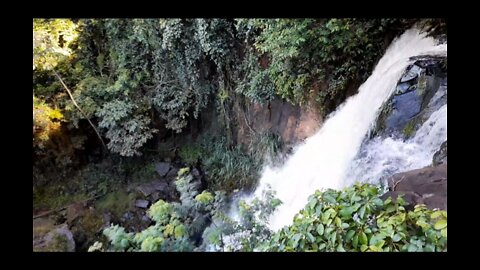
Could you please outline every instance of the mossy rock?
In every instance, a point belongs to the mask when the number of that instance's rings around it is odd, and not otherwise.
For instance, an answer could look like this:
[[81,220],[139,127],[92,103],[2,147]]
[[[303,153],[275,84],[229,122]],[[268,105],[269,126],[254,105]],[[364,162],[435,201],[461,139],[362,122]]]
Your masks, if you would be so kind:
[[88,209],[87,211],[83,212],[81,216],[76,219],[75,223],[72,227],[72,231],[76,242],[78,251],[86,251],[91,244],[98,238],[106,222],[102,214],[98,212],[93,209]]
[[54,229],[49,232],[43,237],[40,239],[34,240],[33,245],[33,252],[71,252],[75,251],[75,243],[72,232],[68,228],[68,224],[63,224],[63,225]]
[[403,134],[405,135],[405,138],[410,138],[415,132],[415,121],[411,121],[407,123],[403,130]]
[[118,191],[107,194],[105,197],[96,202],[95,208],[102,212],[109,212],[118,218],[124,213],[131,209],[133,205],[134,200],[137,199],[138,194],[132,193],[128,193],[124,191]]

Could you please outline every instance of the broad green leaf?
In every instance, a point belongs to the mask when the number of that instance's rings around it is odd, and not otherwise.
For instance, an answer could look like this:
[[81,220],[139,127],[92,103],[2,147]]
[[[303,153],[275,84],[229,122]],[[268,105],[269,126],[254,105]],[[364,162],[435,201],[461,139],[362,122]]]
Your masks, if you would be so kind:
[[440,217],[442,215],[441,211],[437,211],[431,214],[431,219],[434,219]]
[[325,195],[324,195],[323,199],[327,202],[332,203],[330,204],[334,204],[336,203],[336,199],[332,196],[328,194],[327,194]]
[[380,252],[383,250],[379,247],[372,245],[369,246],[369,251]]
[[407,250],[409,252],[413,252],[417,251],[417,246],[412,244],[409,244]]
[[356,249],[358,245],[358,239],[359,239],[358,235],[356,235],[353,237],[352,244],[355,249]]
[[355,233],[355,231],[353,230],[349,230],[346,235],[346,240],[349,241],[351,240]]
[[365,245],[367,245],[368,241],[368,239],[365,233],[363,232],[362,231],[359,235],[359,240],[360,244]]
[[383,201],[379,198],[376,198],[372,200],[373,204],[377,206],[381,206],[383,205]]
[[395,242],[397,242],[401,240],[403,238],[398,234],[394,234],[393,238],[392,236],[392,241]]
[[363,220],[365,213],[365,209],[366,211],[365,206],[362,206],[359,211],[359,215],[361,219],[362,218]]
[[353,210],[351,207],[346,207],[342,209],[339,212],[340,216],[344,218],[347,218],[352,216]]
[[315,196],[311,196],[309,201],[308,205],[312,210],[315,207],[318,201],[316,197]]
[[380,240],[374,245],[380,248],[382,248],[385,243],[385,241],[384,240]]
[[317,232],[320,236],[323,235],[324,231],[324,226],[323,224],[319,224],[317,227],[317,231],[316,229]]
[[360,250],[361,252],[365,252],[368,248],[368,246],[366,245],[361,245]]
[[372,236],[369,241],[369,245],[371,246],[373,245],[377,245],[375,244],[379,241],[378,240],[376,236]]
[[447,227],[447,220],[443,219],[438,220],[435,224],[434,227],[436,230],[440,230],[446,227]]
[[336,240],[337,233],[335,232],[334,231],[331,235],[329,240],[331,241],[333,245],[335,244]]
[[447,228],[443,228],[441,231],[441,235],[446,238],[447,238]]
[[296,248],[298,245],[300,239],[302,235],[298,233],[299,234],[295,234],[292,239],[293,243],[292,244],[293,248]]
[[313,243],[315,242],[315,240],[314,236],[310,233],[308,231],[307,236],[308,240]]
[[341,228],[342,224],[341,219],[339,217],[335,217],[335,225],[340,228]]

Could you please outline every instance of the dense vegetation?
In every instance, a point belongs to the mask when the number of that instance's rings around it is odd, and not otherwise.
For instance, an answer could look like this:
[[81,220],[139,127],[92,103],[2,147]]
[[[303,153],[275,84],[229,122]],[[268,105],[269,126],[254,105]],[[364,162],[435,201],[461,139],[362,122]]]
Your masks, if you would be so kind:
[[[168,19],[136,19],[132,20],[112,19],[72,21],[71,20],[35,20],[34,77],[34,97],[45,100],[67,114],[66,120],[76,126],[80,120],[93,119],[107,142],[108,149],[123,156],[130,156],[141,153],[140,148],[160,129],[169,129],[179,132],[186,127],[190,119],[196,118],[209,103],[215,104],[229,121],[232,102],[243,96],[249,100],[257,102],[267,102],[277,95],[294,103],[302,102],[313,88],[315,83],[326,82],[329,88],[318,92],[321,105],[327,100],[335,100],[348,82],[358,77],[364,79],[371,70],[375,61],[381,54],[385,33],[400,33],[393,30],[408,23],[403,20],[381,19],[375,20],[339,19],[321,20],[288,20]],[[58,73],[72,91],[74,98],[83,112],[75,109],[52,70]]]
[[[342,250],[446,250],[446,229],[442,230],[444,213],[432,212],[420,206],[408,212],[400,202],[378,200],[378,190],[370,186],[357,186],[343,192],[316,193],[292,226],[275,234],[267,228],[267,218],[279,203],[272,193],[265,194],[265,199],[239,203],[240,220],[231,220],[225,213],[229,194],[239,190],[245,191],[255,187],[262,163],[280,165],[284,148],[280,136],[270,131],[258,132],[251,129],[247,142],[239,143],[235,135],[250,103],[269,104],[274,100],[283,100],[295,105],[302,105],[314,101],[319,112],[326,116],[351,93],[351,88],[366,79],[391,40],[406,29],[419,22],[434,33],[444,33],[445,23],[441,20],[393,19],[33,19],[33,187],[34,209],[52,209],[120,189],[130,183],[150,180],[155,173],[154,162],[166,161],[201,170],[203,183],[196,181],[186,169],[180,172],[176,184],[179,202],[160,200],[150,208],[149,216],[156,224],[137,234],[126,232],[123,227],[113,226],[103,232],[107,241],[95,243],[91,250],[157,251],[204,250],[311,250],[325,251]],[[354,220],[344,215],[345,211],[358,214]]]
[[233,131],[241,119],[238,115],[247,102],[267,103],[276,98],[285,99],[295,104],[301,104],[311,97],[315,98],[325,114],[346,98],[346,88],[351,83],[359,83],[368,76],[390,39],[414,23],[417,20],[391,19],[150,19],[34,19],[33,77],[33,109],[34,161],[39,169],[38,177],[52,167],[66,174],[69,170],[83,165],[82,156],[116,154],[126,157],[143,154],[161,141],[175,138],[175,133],[187,134],[211,105],[217,108],[216,116],[207,120],[219,123],[216,133],[225,137],[228,149],[236,145]]
[[[124,228],[113,224],[103,232],[107,239],[106,243],[96,242],[89,251],[199,251],[203,250],[218,251],[394,251],[447,251],[447,212],[438,210],[429,210],[424,205],[408,206],[400,196],[394,202],[391,198],[381,199],[379,187],[368,184],[357,184],[342,191],[327,190],[323,192],[317,191],[310,198],[305,208],[296,215],[292,224],[275,233],[268,229],[268,217],[281,202],[271,192],[267,192],[262,200],[256,199],[249,203],[243,201],[239,202],[239,217],[237,221],[228,217],[225,206],[225,195],[218,191],[215,196],[204,190],[201,194],[187,168],[180,171],[176,182],[177,188],[181,195],[180,202],[170,203],[160,200],[149,208],[149,216],[155,221],[154,225],[139,233],[127,233]],[[203,241],[198,241],[198,237],[203,234]],[[414,208],[407,211],[407,207]]]

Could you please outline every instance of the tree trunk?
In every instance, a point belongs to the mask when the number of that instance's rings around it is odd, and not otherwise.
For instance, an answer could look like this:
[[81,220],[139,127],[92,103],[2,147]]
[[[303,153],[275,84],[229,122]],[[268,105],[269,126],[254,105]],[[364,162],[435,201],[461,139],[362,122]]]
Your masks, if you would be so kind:
[[102,144],[105,149],[107,149],[107,148],[105,144],[98,131],[91,121],[86,115],[76,102],[71,92],[62,79],[58,73],[54,70],[53,71],[53,72],[58,79],[66,90],[75,107],[78,109],[83,116],[85,118],[86,118],[90,125],[91,125]]

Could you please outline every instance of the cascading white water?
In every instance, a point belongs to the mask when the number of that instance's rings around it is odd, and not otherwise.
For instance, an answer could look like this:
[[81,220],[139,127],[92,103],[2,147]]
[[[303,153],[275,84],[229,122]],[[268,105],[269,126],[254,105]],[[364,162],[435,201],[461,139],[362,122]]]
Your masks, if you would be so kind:
[[[252,197],[260,196],[269,185],[275,191],[277,196],[283,203],[270,219],[270,227],[275,230],[292,223],[294,215],[306,205],[309,196],[316,190],[328,188],[339,189],[350,182],[344,181],[366,135],[372,126],[382,105],[392,94],[399,78],[410,63],[409,57],[421,55],[446,55],[447,50],[446,44],[436,45],[434,39],[426,37],[415,29],[410,29],[392,43],[378,63],[370,77],[360,87],[357,95],[350,98],[335,111],[329,117],[320,130],[298,147],[280,169],[266,167],[263,172],[260,183]],[[423,133],[420,129],[417,134]]]
[[388,176],[398,172],[406,171],[424,167],[432,164],[432,157],[446,139],[447,141],[447,130],[446,125],[447,105],[445,104],[431,115],[427,121],[423,124],[412,139],[405,141],[388,137],[384,138],[377,137],[369,141],[363,146],[359,154],[352,163],[345,179],[345,184],[350,185],[357,181],[375,183],[382,181],[386,181]]

